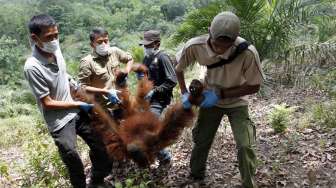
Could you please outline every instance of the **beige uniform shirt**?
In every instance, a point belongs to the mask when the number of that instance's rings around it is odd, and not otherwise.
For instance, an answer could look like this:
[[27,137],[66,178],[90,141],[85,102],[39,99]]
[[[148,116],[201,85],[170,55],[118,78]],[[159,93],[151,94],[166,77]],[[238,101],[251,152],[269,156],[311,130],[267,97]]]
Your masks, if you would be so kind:
[[[230,88],[237,87],[245,84],[250,85],[260,85],[263,80],[263,73],[261,68],[259,56],[257,51],[253,45],[250,45],[247,49],[238,56],[230,63],[216,68],[210,69],[205,68],[204,81],[206,88],[214,91],[220,97],[220,90]],[[228,49],[224,54],[218,55],[213,52],[208,44],[209,35],[205,35],[193,38],[186,43],[184,47],[176,56],[178,63],[176,66],[176,71],[184,71],[189,66],[197,62],[201,65],[210,65],[217,62],[221,59],[228,59],[231,54],[235,52],[236,46],[245,40],[245,39],[238,37],[231,48]],[[248,105],[247,96],[241,97],[220,99],[216,106],[224,108],[230,108]]]
[[127,63],[133,57],[128,53],[116,47],[110,47],[107,58],[101,57],[94,51],[90,54],[85,57],[81,60],[78,78],[81,84],[88,86],[94,86],[92,87],[111,89],[114,85],[115,80],[114,73],[116,69],[120,67],[120,63]]

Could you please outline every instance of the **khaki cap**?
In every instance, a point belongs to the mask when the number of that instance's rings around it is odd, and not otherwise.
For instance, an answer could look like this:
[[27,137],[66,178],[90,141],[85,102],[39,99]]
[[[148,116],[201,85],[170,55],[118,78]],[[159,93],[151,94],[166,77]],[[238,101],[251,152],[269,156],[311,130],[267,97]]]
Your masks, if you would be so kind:
[[215,16],[211,24],[210,29],[211,36],[213,39],[217,39],[219,37],[228,37],[232,39],[236,39],[236,37],[238,37],[240,30],[240,20],[234,13],[226,11],[220,13]]
[[148,45],[156,41],[160,41],[160,31],[156,30],[148,30],[150,31],[145,31],[144,34],[143,40],[138,43],[141,45]]

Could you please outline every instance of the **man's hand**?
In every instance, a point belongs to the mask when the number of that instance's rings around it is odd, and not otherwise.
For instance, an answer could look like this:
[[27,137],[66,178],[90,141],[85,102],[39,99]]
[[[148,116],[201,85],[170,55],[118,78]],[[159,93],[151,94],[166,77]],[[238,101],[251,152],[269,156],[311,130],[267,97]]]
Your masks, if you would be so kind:
[[89,113],[92,109],[94,105],[93,104],[89,104],[84,102],[80,102],[79,104],[79,108],[87,113]]
[[217,95],[211,90],[206,90],[201,94],[204,96],[204,100],[201,102],[200,107],[204,108],[208,108],[212,107],[217,103],[219,99]]
[[181,101],[182,99],[183,108],[186,109],[191,109],[192,106],[189,100],[190,93],[189,92],[185,92],[182,96],[182,97]]
[[153,96],[154,92],[154,90],[150,90],[146,95],[144,98],[145,100],[150,101]]
[[112,89],[111,88],[108,92],[107,96],[111,103],[113,104],[117,104],[121,103],[121,101],[118,96],[117,94],[121,92],[118,90]]

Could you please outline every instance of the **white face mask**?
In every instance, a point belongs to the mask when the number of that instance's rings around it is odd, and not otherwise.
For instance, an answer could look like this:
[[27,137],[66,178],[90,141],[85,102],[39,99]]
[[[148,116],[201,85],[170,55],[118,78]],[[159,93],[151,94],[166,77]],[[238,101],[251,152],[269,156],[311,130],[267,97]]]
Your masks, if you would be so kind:
[[109,44],[102,43],[102,44],[97,45],[95,49],[97,54],[101,56],[106,56],[108,53],[109,48],[110,48]]
[[145,57],[146,56],[148,57],[154,55],[156,53],[157,49],[151,48],[144,48]]
[[49,42],[42,42],[43,47],[41,48],[40,49],[45,52],[53,54],[55,52],[59,49],[59,40],[57,39],[54,40]]

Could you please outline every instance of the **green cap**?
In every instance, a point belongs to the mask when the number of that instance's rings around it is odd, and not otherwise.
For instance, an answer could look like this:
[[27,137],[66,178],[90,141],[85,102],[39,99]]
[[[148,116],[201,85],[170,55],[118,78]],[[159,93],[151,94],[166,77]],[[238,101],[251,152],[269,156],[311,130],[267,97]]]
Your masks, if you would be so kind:
[[226,12],[222,12],[216,15],[211,23],[210,29],[211,37],[215,39],[216,39],[219,37],[228,37],[234,40],[237,36],[238,37],[240,30],[240,21],[238,17],[233,13],[232,12],[224,11]]

